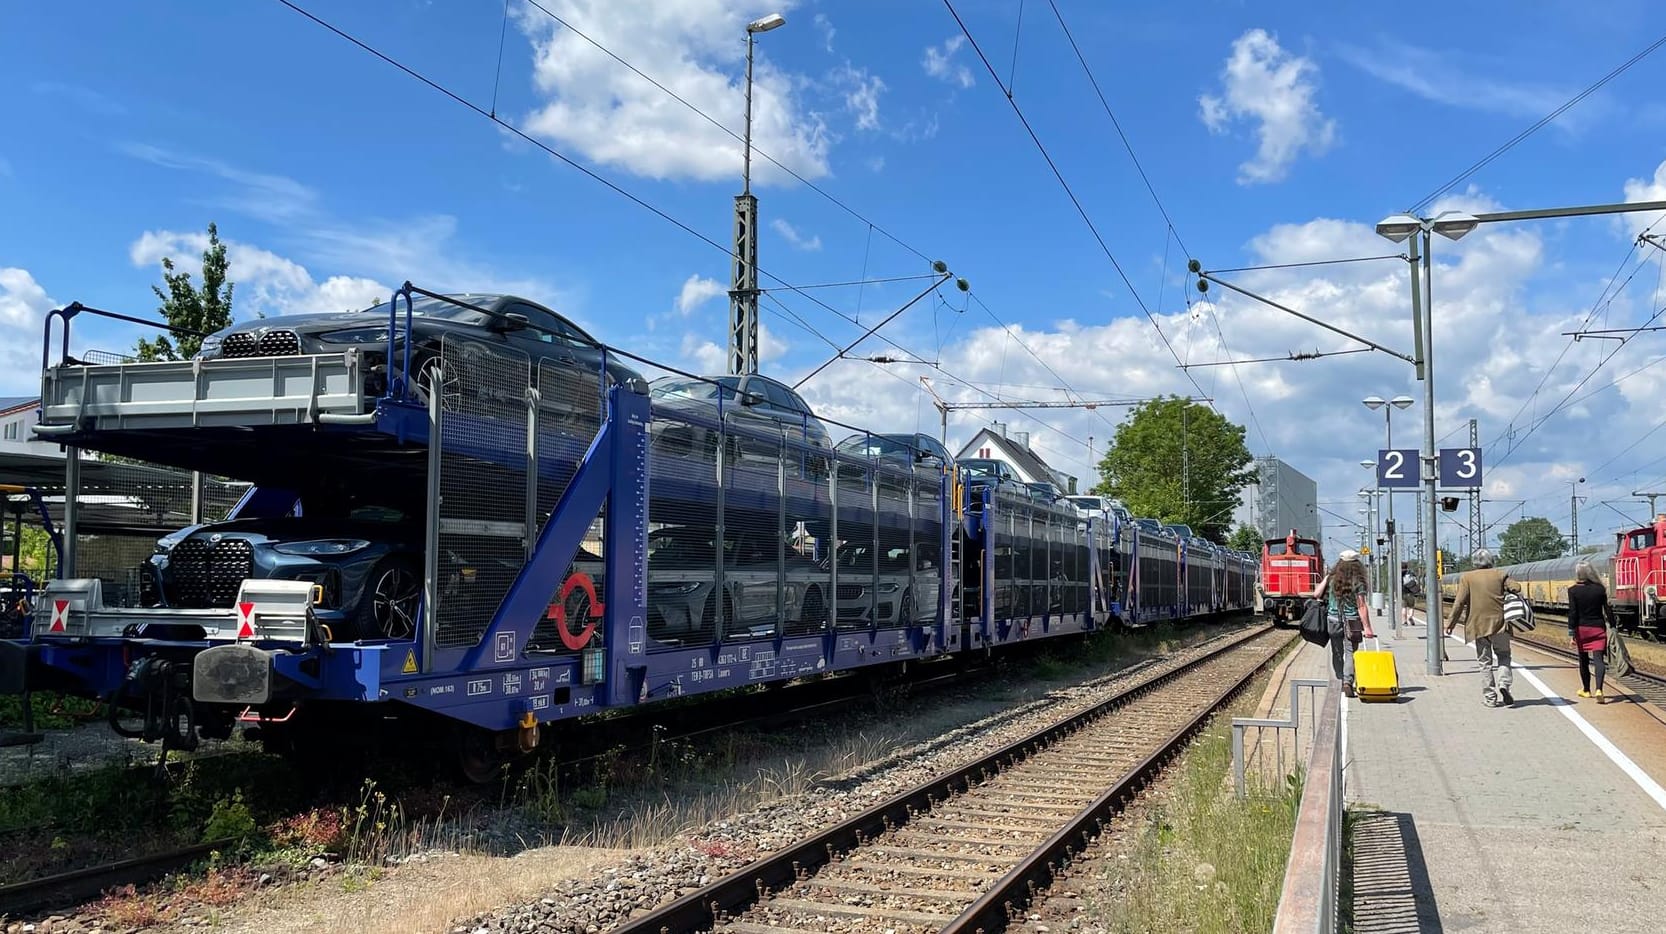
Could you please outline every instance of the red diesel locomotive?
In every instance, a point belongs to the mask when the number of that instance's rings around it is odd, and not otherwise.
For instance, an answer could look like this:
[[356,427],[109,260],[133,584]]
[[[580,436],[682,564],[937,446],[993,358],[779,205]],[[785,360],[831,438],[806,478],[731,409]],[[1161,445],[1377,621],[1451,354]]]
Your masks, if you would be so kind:
[[1260,613],[1276,626],[1288,621],[1299,621],[1305,600],[1315,591],[1326,569],[1320,544],[1317,540],[1298,537],[1295,529],[1282,539],[1264,540],[1257,597]]

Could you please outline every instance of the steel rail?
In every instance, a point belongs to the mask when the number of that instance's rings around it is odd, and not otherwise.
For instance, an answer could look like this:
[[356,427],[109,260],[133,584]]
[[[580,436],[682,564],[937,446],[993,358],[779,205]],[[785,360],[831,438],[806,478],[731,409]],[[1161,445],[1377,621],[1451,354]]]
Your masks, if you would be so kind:
[[[1008,768],[1047,746],[1135,699],[1163,687],[1192,670],[1272,631],[1271,627],[1254,627],[1207,653],[1169,671],[1157,674],[1118,692],[1095,705],[1001,747],[977,759],[924,782],[815,835],[759,859],[702,888],[614,929],[616,934],[663,934],[710,929],[732,913],[750,906],[772,891],[796,881],[802,874],[830,862],[836,854],[862,845],[865,841],[906,823],[940,799],[972,787],[987,773]],[[1142,762],[1137,769],[1149,773],[1155,755]]]
[[188,866],[216,851],[235,845],[238,840],[222,839],[179,849],[65,872],[54,875],[0,886],[0,917],[12,917],[53,907],[88,901],[110,889],[127,885],[141,885]]
[[1265,661],[1222,690],[1208,704],[1162,742],[1161,746],[1143,759],[1050,838],[1006,874],[943,930],[947,934],[993,934],[1004,929],[1013,916],[1051,883],[1069,860],[1092,844],[1107,819],[1115,815],[1147,785],[1195,733],[1202,729],[1216,712],[1243,690],[1265,668]]

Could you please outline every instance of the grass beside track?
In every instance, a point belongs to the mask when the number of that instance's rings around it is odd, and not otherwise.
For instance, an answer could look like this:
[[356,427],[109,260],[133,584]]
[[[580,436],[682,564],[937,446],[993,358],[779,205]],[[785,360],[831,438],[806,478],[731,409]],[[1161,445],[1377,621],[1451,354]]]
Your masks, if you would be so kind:
[[1169,769],[1163,781],[1164,793],[1134,830],[1136,835],[1122,855],[1096,866],[1093,882],[1083,886],[1084,918],[1111,932],[1178,931],[1229,934],[1272,929],[1301,793],[1299,771],[1284,787],[1264,789],[1240,802],[1232,793],[1231,717],[1252,716],[1268,679],[1264,674],[1232,704],[1220,712]]

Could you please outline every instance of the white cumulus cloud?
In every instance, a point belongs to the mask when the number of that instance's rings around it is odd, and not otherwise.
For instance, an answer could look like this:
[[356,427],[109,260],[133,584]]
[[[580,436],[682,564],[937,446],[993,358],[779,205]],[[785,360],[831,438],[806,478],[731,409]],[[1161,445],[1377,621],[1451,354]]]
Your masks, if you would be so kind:
[[46,313],[59,305],[27,269],[0,266],[0,395],[20,395],[38,392],[40,388],[40,341]]
[[683,283],[675,303],[677,311],[685,317],[711,299],[727,293],[727,288],[715,279],[693,274]]
[[[233,308],[246,318],[257,312],[270,316],[290,313],[358,310],[387,299],[393,289],[370,278],[335,274],[319,282],[303,265],[273,252],[233,240],[224,240],[227,250],[227,278],[234,283]],[[176,268],[200,278],[200,256],[209,244],[206,233],[160,230],[144,232],[130,247],[129,257],[135,266],[156,266],[165,258],[171,258]]]
[[[523,122],[528,133],[574,150],[589,160],[650,178],[713,181],[740,176],[743,144],[533,7],[525,7],[516,21],[534,46],[533,79],[537,91],[546,98]],[[742,127],[745,103],[744,70],[746,12],[724,0],[668,0],[655,4],[649,29],[637,5],[575,0],[547,0],[550,9],[737,134]],[[759,38],[754,72],[753,145],[809,179],[828,175],[831,139],[823,118],[801,99],[802,78],[775,66],[769,56],[770,38]],[[753,160],[754,183],[780,182],[787,176],[766,160]]]
[[972,72],[967,66],[954,60],[956,54],[965,44],[965,35],[954,35],[939,46],[929,46],[925,49],[922,66],[928,75],[963,88],[971,88],[975,82]]
[[797,250],[813,252],[821,250],[822,244],[819,235],[805,236],[789,223],[783,219],[777,218],[771,222],[771,228]]
[[1240,165],[1240,184],[1275,182],[1285,177],[1291,164],[1303,150],[1316,155],[1325,152],[1335,140],[1336,123],[1322,113],[1316,101],[1318,67],[1311,60],[1285,51],[1273,36],[1261,29],[1250,29],[1236,39],[1221,74],[1220,94],[1203,94],[1199,99],[1201,119],[1212,132],[1222,133],[1238,120],[1254,121],[1259,145],[1254,158]]

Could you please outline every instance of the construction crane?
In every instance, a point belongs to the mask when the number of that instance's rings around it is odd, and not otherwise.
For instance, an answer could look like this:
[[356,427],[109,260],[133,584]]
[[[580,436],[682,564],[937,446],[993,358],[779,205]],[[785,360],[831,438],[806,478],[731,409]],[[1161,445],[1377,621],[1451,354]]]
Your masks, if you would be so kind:
[[[1119,399],[1023,401],[1018,402],[999,400],[984,402],[950,402],[937,393],[928,376],[921,376],[920,380],[940,414],[940,441],[947,447],[947,421],[950,411],[996,410],[1061,409],[1065,408],[1091,410],[1103,407],[1115,407],[1130,406],[1153,400],[1143,398]],[[1187,402],[1211,403],[1214,399],[1202,397],[1188,397]]]

